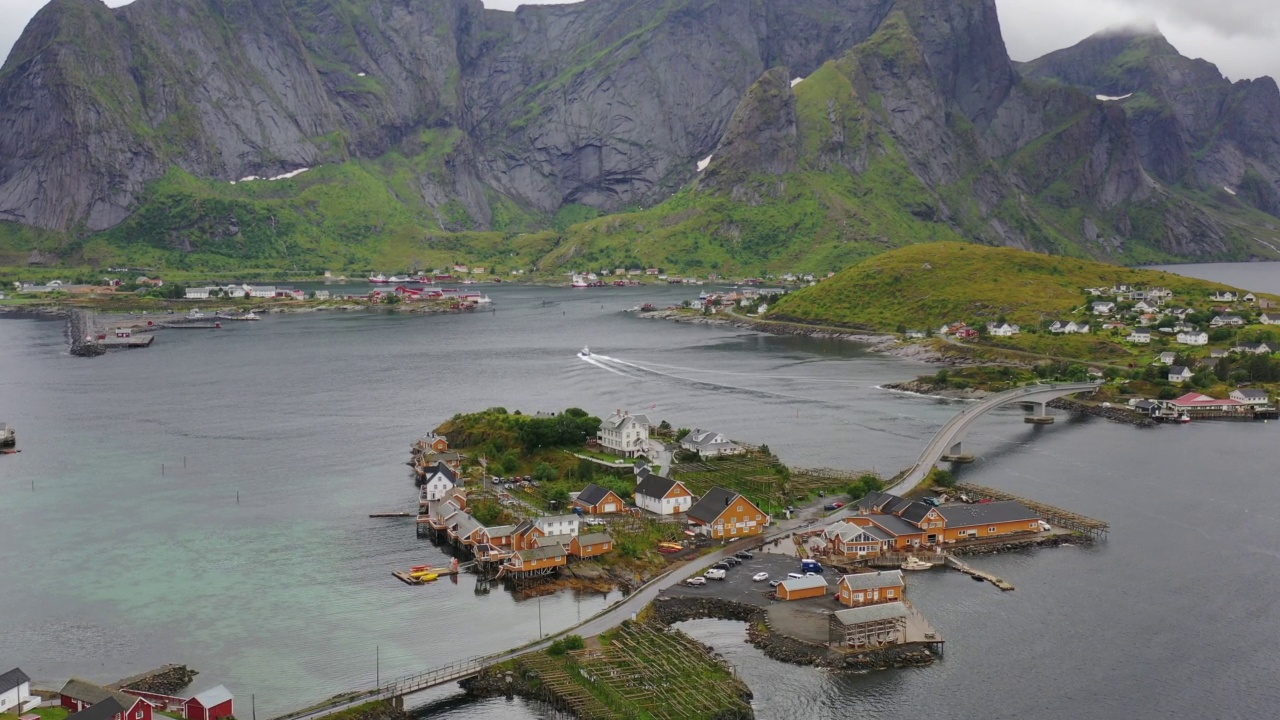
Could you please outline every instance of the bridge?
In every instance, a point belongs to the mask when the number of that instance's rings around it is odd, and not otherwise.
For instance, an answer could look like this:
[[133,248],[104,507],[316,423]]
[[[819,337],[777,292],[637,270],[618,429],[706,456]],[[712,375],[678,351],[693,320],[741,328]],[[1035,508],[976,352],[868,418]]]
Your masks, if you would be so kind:
[[1045,404],[1052,400],[1078,393],[1095,391],[1102,383],[1096,382],[1078,383],[1046,384],[1026,386],[992,395],[973,405],[967,407],[947,422],[927,445],[917,461],[900,480],[887,490],[891,492],[913,488],[925,478],[938,461],[951,459],[959,461],[971,460],[971,456],[965,455],[962,448],[963,438],[979,418],[997,407],[1011,404],[1031,403],[1034,407],[1034,413],[1026,418],[1027,422],[1047,424],[1053,419],[1045,413]]

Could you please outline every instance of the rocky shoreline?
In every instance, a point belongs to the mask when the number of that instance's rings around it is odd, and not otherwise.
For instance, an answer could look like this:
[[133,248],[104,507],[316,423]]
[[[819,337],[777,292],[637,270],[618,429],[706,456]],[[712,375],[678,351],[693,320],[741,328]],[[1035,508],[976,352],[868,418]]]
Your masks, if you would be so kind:
[[897,383],[884,384],[880,387],[884,389],[893,390],[931,397],[950,399],[979,400],[993,394],[989,391],[973,388],[960,389],[944,386],[940,386],[929,379],[918,379]]
[[716,315],[694,315],[678,310],[667,309],[638,313],[639,317],[647,319],[664,320],[683,323],[727,326],[778,335],[789,335],[828,339],[844,340],[869,345],[874,352],[887,352],[890,347],[900,343],[895,336],[871,333],[818,328],[807,328],[800,325],[765,322],[742,317],[722,314]]
[[1045,403],[1048,407],[1102,418],[1139,427],[1147,428],[1157,426],[1159,423],[1152,419],[1119,407],[1103,407],[1099,405],[1090,405],[1066,398],[1059,398]]
[[1012,541],[990,545],[957,548],[950,551],[953,556],[961,556],[989,555],[1021,551],[1033,548],[1044,547],[1057,547],[1067,545],[1089,545],[1093,543],[1093,539],[1086,535],[1080,534],[1054,535],[1040,538]]

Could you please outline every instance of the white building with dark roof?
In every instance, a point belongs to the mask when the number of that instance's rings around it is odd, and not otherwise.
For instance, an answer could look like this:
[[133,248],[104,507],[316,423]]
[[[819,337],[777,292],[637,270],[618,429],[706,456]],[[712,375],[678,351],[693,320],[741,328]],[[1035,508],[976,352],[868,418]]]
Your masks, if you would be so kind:
[[746,452],[744,448],[734,443],[727,437],[720,433],[708,430],[694,429],[685,436],[680,442],[680,446],[684,449],[696,453],[703,458],[740,454]]
[[597,438],[603,448],[615,454],[625,457],[634,457],[644,452],[652,425],[645,414],[631,415],[628,411],[617,410],[602,422]]

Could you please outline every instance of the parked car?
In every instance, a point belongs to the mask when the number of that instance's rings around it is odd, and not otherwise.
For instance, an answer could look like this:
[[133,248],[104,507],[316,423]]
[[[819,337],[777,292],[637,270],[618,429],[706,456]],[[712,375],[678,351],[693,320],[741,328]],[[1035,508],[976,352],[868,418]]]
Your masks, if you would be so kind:
[[713,569],[718,569],[724,571],[729,571],[732,567],[729,563],[721,561],[723,562],[716,563],[713,567]]
[[832,511],[841,509],[844,505],[844,503],[840,502],[827,503],[829,504],[824,505],[824,510],[828,511]]
[[719,568],[713,568],[704,572],[704,577],[713,580],[724,580],[726,576],[726,570]]
[[780,580],[771,580],[769,583],[770,587],[776,588],[780,585],[782,581]]
[[747,551],[740,551],[735,553],[735,557],[739,558],[741,560],[750,560],[754,559],[754,555]]
[[792,572],[786,576],[790,579],[797,579],[805,577],[805,575],[800,573]]
[[1048,532],[1052,529],[1050,525],[1041,519],[1038,523],[1040,531],[1044,532]]
[[727,562],[731,567],[735,567],[741,564],[742,560],[734,556],[730,556],[725,558],[724,562]]
[[691,586],[701,586],[707,584],[707,578],[702,576],[695,576],[685,580],[685,584]]
[[811,572],[819,574],[824,573],[824,568],[817,561],[810,559],[803,559],[801,562],[801,571],[806,573]]
[[759,572],[752,576],[752,580],[755,582],[761,582],[766,581],[770,578],[767,572]]

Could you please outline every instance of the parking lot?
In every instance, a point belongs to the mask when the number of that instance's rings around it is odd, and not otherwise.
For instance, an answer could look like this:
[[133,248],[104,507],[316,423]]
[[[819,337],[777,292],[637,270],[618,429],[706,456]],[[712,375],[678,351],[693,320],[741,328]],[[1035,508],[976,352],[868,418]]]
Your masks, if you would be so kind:
[[688,596],[693,597],[707,596],[765,607],[769,606],[771,601],[769,597],[773,589],[767,581],[757,582],[752,580],[752,576],[759,572],[768,572],[770,580],[785,580],[788,573],[800,572],[800,563],[796,557],[752,551],[755,557],[727,571],[724,580],[708,580],[706,585],[698,586],[677,585],[665,591],[666,595],[676,597]]

